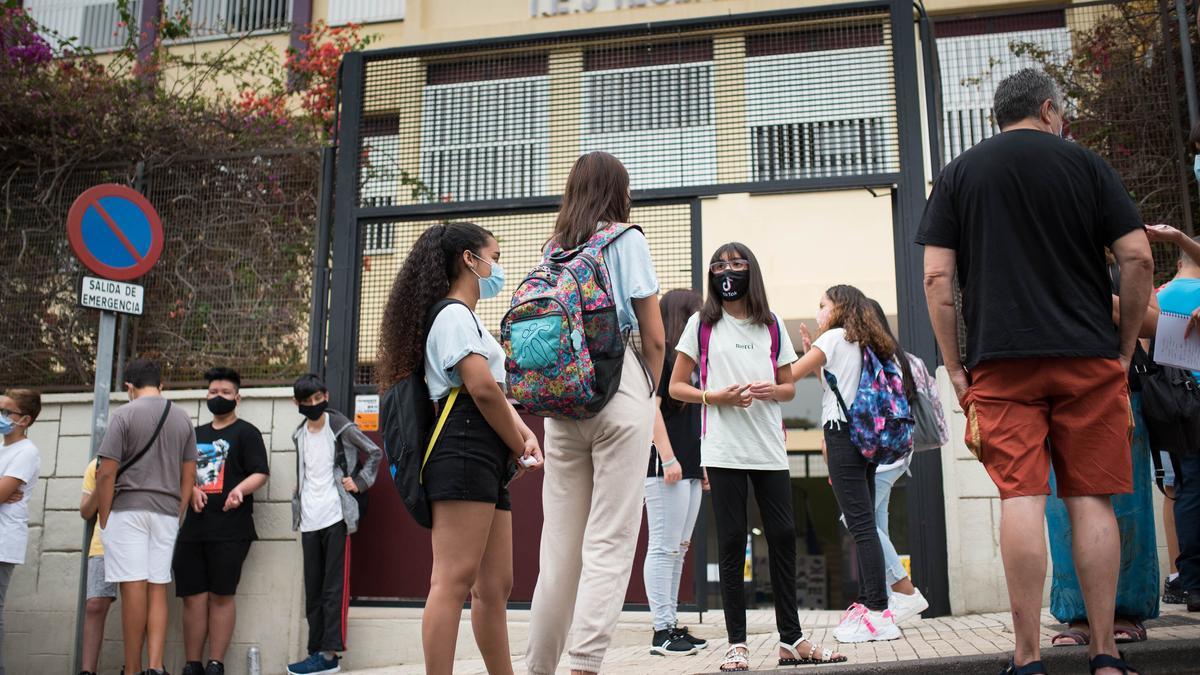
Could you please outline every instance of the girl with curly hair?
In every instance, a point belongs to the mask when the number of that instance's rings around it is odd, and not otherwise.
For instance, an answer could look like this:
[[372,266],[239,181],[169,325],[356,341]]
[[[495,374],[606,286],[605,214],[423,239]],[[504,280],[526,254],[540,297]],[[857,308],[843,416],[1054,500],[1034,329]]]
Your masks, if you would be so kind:
[[[823,377],[822,420],[826,458],[831,483],[837,502],[856,544],[859,569],[860,597],[848,610],[833,635],[839,641],[848,643],[898,639],[901,634],[889,605],[884,555],[874,517],[876,464],[868,461],[852,443],[846,417],[837,398],[838,391],[848,406],[855,400],[861,375],[864,347],[869,347],[882,362],[904,359],[902,351],[863,293],[853,286],[839,285],[829,288],[820,300],[817,322],[821,333],[809,348],[805,329],[806,352],[792,368],[797,380],[819,371],[828,372],[836,385],[836,392]],[[911,375],[906,375],[906,388],[911,390]]]
[[382,321],[376,375],[382,392],[422,364],[432,400],[450,408],[445,426],[423,469],[423,483],[431,503],[433,564],[430,587],[421,623],[426,673],[451,674],[464,597],[471,596],[472,627],[489,673],[512,674],[505,608],[513,582],[511,505],[507,487],[519,459],[531,470],[542,466],[540,444],[509,402],[505,390],[504,351],[474,311],[479,300],[497,296],[504,283],[499,244],[490,232],[470,222],[433,225],[418,238],[393,284]]

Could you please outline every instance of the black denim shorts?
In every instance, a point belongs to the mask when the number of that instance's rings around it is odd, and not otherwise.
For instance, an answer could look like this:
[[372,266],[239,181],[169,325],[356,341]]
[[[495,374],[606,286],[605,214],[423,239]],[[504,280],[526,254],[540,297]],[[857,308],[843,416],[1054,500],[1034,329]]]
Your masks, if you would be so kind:
[[428,501],[474,501],[492,503],[500,510],[511,510],[510,496],[505,484],[508,476],[511,453],[501,438],[490,426],[472,399],[465,391],[460,391],[440,436],[424,466],[423,481]]

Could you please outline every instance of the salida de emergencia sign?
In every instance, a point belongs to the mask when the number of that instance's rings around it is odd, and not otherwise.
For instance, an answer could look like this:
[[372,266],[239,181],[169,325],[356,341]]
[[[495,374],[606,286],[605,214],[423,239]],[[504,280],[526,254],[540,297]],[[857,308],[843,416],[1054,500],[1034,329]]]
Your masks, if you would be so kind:
[[80,302],[83,307],[139,316],[143,314],[144,287],[136,284],[115,281],[88,276],[83,276],[80,297]]

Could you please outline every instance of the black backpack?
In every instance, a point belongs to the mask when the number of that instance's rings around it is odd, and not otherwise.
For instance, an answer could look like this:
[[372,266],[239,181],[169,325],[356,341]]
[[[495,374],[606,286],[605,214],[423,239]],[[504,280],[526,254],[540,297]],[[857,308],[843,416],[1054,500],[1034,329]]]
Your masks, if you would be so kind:
[[[394,483],[407,509],[417,523],[426,528],[432,528],[431,510],[420,478],[430,444],[434,421],[434,408],[425,379],[424,359],[422,355],[410,375],[393,384],[382,397],[380,430]],[[457,300],[446,298],[435,303],[428,313],[423,333],[426,337],[438,314],[445,308],[453,304],[465,304]],[[445,409],[447,414],[452,404],[448,399]]]
[[1150,445],[1154,452],[1165,451],[1175,456],[1191,456],[1200,454],[1200,387],[1191,371],[1155,363],[1153,359],[1153,342],[1151,342],[1151,353],[1147,354],[1139,344],[1132,359],[1132,368],[1141,385],[1142,411],[1149,437]]

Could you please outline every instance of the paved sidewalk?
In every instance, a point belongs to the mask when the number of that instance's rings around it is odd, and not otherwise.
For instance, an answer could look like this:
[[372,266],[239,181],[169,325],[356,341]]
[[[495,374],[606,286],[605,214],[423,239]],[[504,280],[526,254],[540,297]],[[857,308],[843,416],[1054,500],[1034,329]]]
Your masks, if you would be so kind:
[[[1009,614],[1002,613],[914,620],[904,626],[904,638],[889,642],[839,646],[831,635],[842,613],[833,611],[805,611],[800,614],[806,635],[824,646],[842,651],[850,660],[846,668],[831,668],[838,672],[854,672],[856,663],[862,671],[877,672],[883,669],[867,665],[889,663],[896,672],[987,673],[998,671],[1003,655],[1011,651],[1013,644]],[[695,656],[665,658],[648,655],[650,636],[647,613],[623,612],[618,630],[604,664],[604,672],[641,673],[657,675],[677,675],[718,671],[726,645],[720,612],[705,612],[702,624],[696,614],[681,615],[680,621],[688,624],[693,634],[709,639],[710,646]],[[1200,672],[1200,632],[1200,615],[1188,614],[1182,606],[1164,606],[1162,617],[1148,623],[1151,650],[1130,650],[1158,654],[1158,663],[1178,661],[1181,667],[1170,672]],[[755,610],[748,613],[748,633],[752,670],[776,669],[776,637],[772,610]],[[413,675],[425,672],[420,662],[390,667],[351,671],[356,675]],[[485,675],[486,669],[476,655],[456,662],[456,675]],[[1047,612],[1043,614],[1042,642],[1049,651],[1051,637],[1063,628]],[[511,611],[508,616],[513,635],[526,635],[527,611]],[[523,673],[524,640],[513,640],[514,672]],[[1082,650],[1054,649],[1061,662],[1059,654],[1072,656],[1071,664],[1078,660],[1078,672],[1085,672]],[[460,629],[469,635],[469,621]],[[1168,672],[1156,667],[1155,673]],[[1173,648],[1178,658],[1170,655]]]

